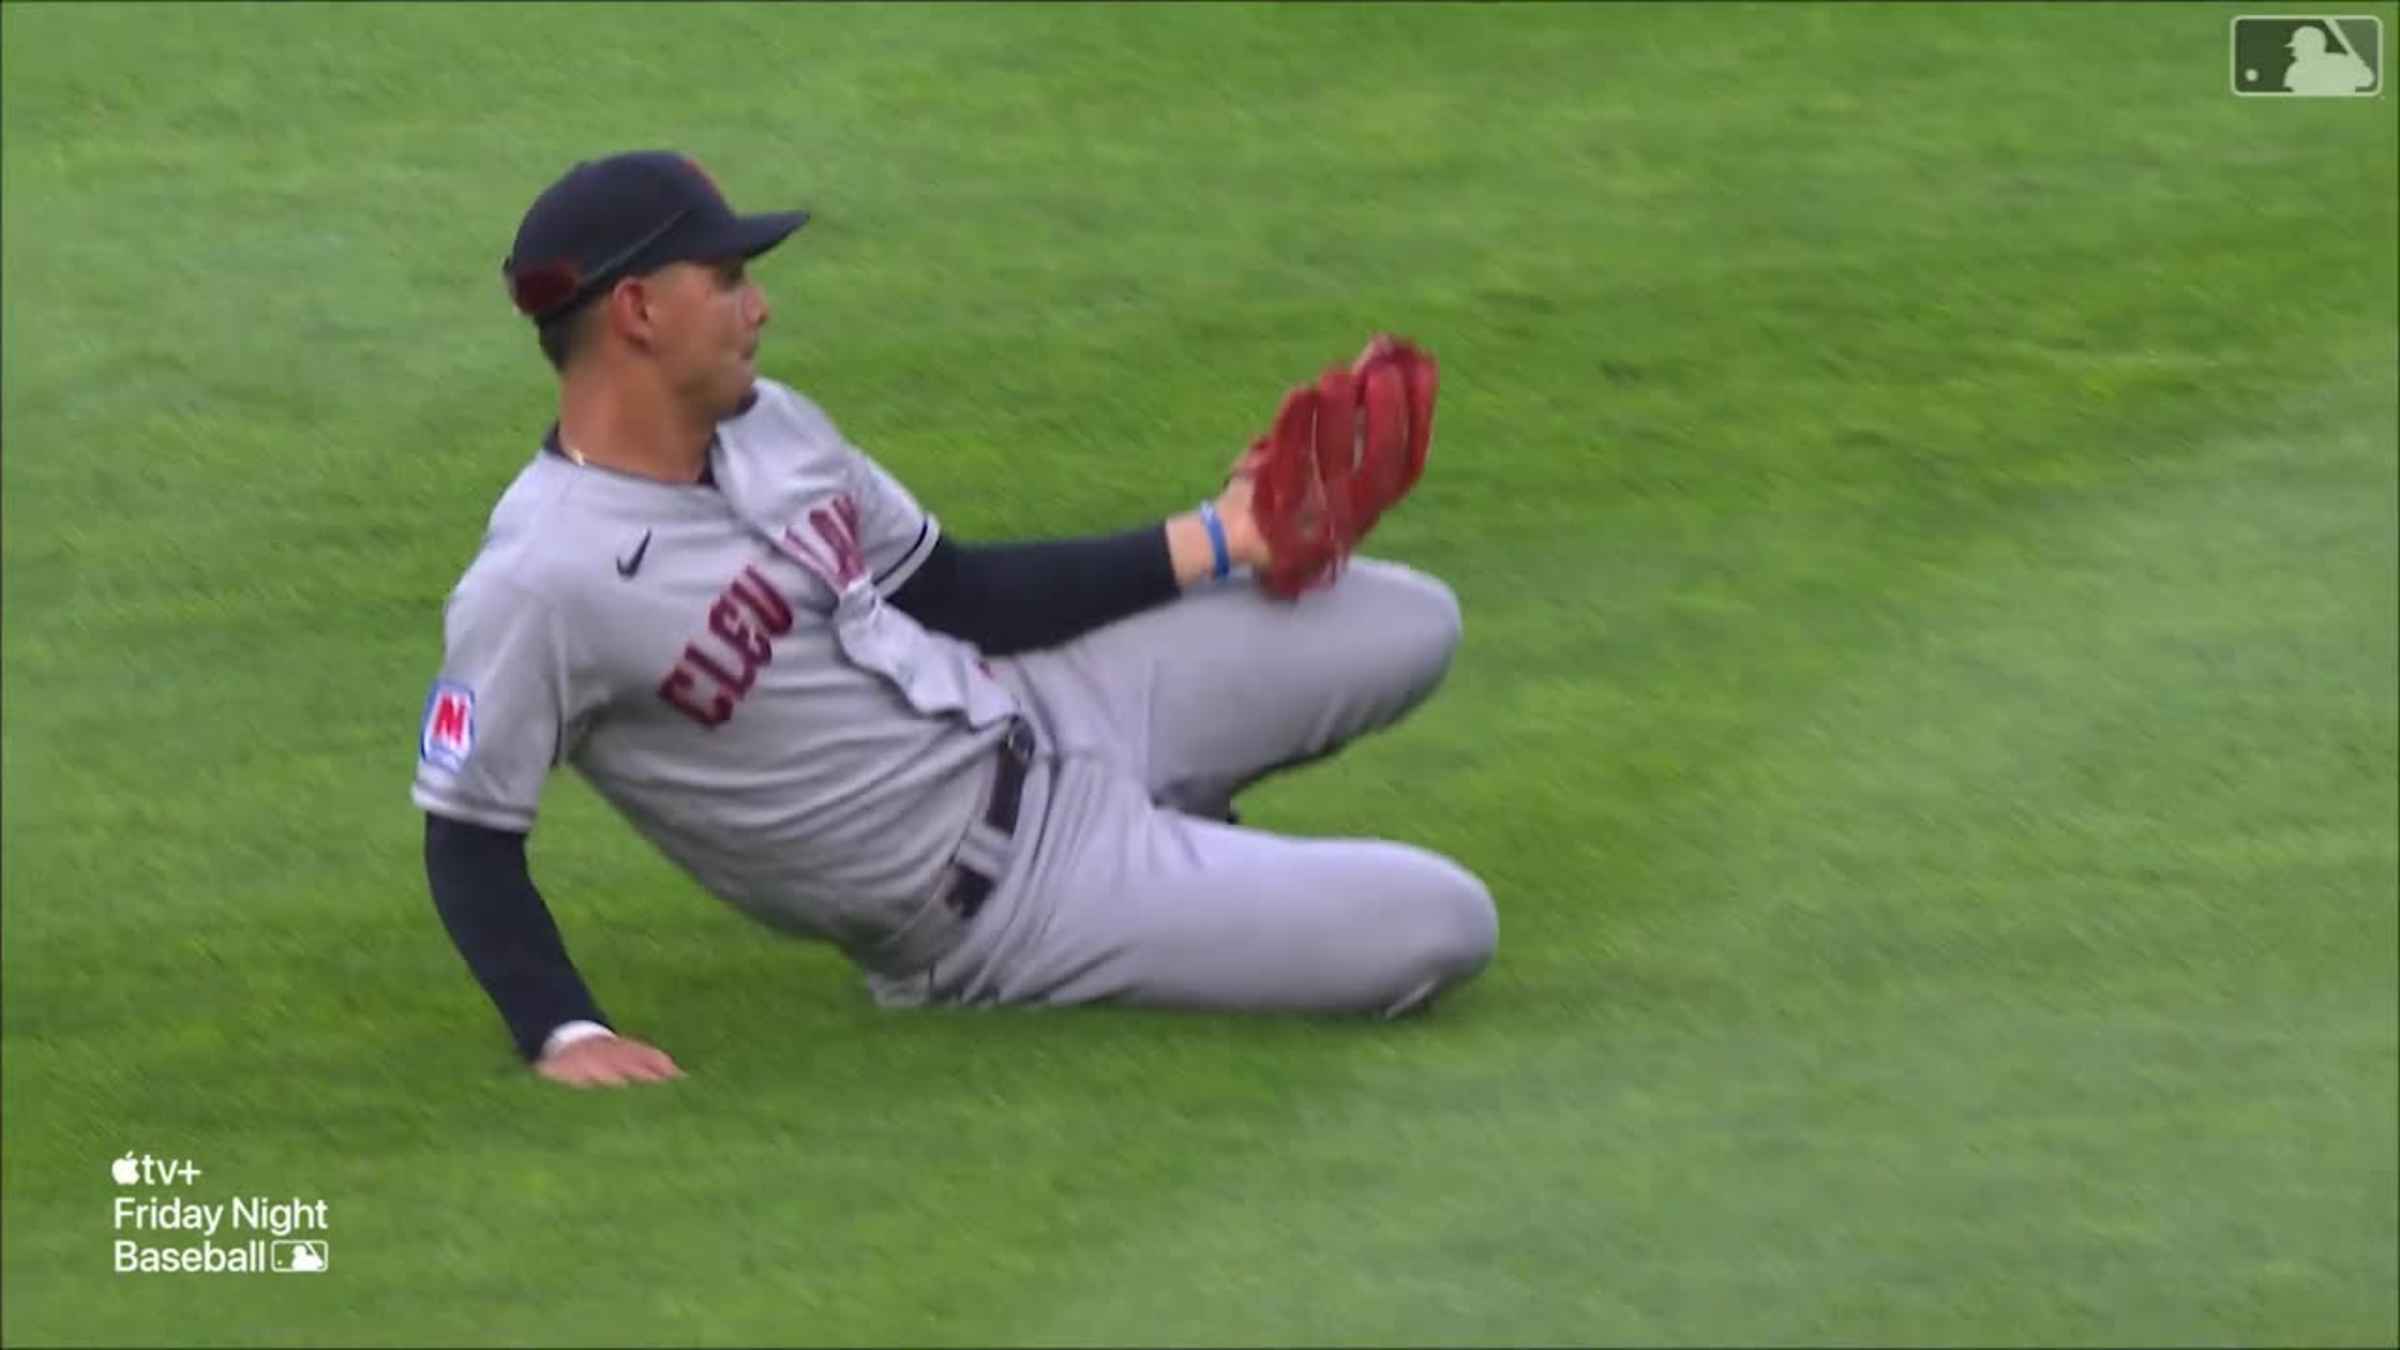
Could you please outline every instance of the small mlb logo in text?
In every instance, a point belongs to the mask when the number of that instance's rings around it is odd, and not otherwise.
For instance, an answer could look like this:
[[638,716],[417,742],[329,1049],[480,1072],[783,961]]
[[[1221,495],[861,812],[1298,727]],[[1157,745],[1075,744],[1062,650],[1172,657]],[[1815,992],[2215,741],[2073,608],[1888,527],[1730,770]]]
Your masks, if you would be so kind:
[[321,1240],[287,1240],[273,1242],[270,1255],[270,1270],[279,1273],[320,1273],[327,1270],[329,1262],[328,1244]]
[[448,681],[436,681],[428,695],[421,735],[421,759],[453,773],[463,768],[472,749],[474,734],[474,694],[467,686]]
[[2382,93],[2382,26],[2377,16],[2257,15],[2234,17],[2231,34],[2231,89],[2238,96],[2297,97],[2373,97]]

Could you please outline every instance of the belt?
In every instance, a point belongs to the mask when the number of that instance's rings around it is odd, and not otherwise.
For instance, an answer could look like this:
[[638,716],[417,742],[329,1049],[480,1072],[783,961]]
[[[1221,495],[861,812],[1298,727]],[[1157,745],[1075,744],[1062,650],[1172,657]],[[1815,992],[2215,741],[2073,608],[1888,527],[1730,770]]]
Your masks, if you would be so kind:
[[[1019,819],[1024,785],[1036,752],[1036,741],[1029,723],[1017,718],[998,746],[995,776],[982,822],[1003,837],[1013,835]],[[946,906],[965,919],[976,915],[998,885],[998,877],[967,862],[953,864],[953,878],[942,897]]]

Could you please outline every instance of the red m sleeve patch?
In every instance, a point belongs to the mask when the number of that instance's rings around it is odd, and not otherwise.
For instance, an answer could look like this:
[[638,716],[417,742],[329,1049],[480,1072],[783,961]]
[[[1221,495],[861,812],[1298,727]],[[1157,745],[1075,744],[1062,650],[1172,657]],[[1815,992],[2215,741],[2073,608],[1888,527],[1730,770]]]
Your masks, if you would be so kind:
[[471,688],[453,681],[437,680],[430,690],[425,708],[420,747],[420,759],[453,773],[462,770],[472,749],[474,737],[474,695]]

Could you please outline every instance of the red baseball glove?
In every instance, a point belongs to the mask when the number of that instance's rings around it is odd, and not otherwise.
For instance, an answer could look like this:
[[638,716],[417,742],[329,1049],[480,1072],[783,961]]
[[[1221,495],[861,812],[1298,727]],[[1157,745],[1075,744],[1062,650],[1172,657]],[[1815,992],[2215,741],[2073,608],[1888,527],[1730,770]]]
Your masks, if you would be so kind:
[[1236,475],[1252,477],[1251,513],[1271,558],[1258,577],[1267,592],[1288,600],[1315,586],[1330,584],[1381,514],[1407,494],[1422,474],[1429,448],[1439,368],[1431,355],[1406,340],[1378,334],[1349,368],[1331,367],[1316,381],[1288,392],[1271,427],[1236,465]]

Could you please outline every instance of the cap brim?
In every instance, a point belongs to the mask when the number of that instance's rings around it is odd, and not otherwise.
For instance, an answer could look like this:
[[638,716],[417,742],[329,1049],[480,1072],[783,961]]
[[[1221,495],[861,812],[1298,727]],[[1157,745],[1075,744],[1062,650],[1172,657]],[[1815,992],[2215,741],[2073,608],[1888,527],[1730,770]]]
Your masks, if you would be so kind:
[[702,246],[713,256],[751,258],[772,249],[809,220],[810,216],[805,210],[735,217],[722,233]]

